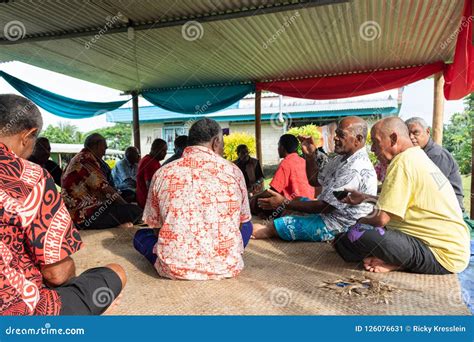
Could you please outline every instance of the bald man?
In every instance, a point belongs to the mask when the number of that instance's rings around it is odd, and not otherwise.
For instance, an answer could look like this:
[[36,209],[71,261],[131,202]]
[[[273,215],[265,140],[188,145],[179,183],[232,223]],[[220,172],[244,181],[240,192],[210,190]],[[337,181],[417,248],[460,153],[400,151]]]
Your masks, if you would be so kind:
[[270,222],[266,225],[255,224],[253,236],[257,238],[267,238],[276,236],[288,241],[300,240],[307,241],[328,241],[333,240],[336,234],[344,232],[359,219],[372,211],[372,206],[367,203],[352,205],[339,202],[334,192],[348,188],[352,188],[375,195],[377,190],[377,182],[375,170],[369,158],[365,145],[368,131],[367,124],[363,119],[356,117],[347,117],[340,121],[335,132],[335,151],[338,155],[330,160],[320,169],[317,159],[317,149],[311,137],[300,137],[302,148],[306,161],[306,175],[310,184],[316,187],[321,187],[321,192],[317,200],[312,201],[299,199],[293,200],[285,198],[279,194],[270,190],[272,197],[259,200],[259,205],[264,209],[272,209],[276,211],[291,210],[297,214],[282,217]]
[[467,267],[469,260],[469,231],[463,220],[462,213],[453,189],[444,174],[433,163],[419,146],[414,146],[410,138],[408,128],[399,117],[389,117],[381,120],[374,125],[371,132],[372,142],[372,150],[380,161],[388,164],[387,174],[379,197],[365,194],[359,191],[349,189],[349,195],[341,201],[355,205],[364,201],[376,201],[375,209],[371,214],[360,219],[347,233],[337,237],[334,246],[342,258],[350,262],[363,262],[365,269],[372,272],[387,272],[397,270],[426,274],[445,274],[461,272]]

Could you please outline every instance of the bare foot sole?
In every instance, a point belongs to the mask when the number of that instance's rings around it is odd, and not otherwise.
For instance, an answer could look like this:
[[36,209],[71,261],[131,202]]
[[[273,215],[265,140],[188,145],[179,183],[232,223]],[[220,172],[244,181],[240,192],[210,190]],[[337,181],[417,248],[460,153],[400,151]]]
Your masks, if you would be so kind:
[[370,272],[379,273],[384,273],[394,271],[399,269],[400,267],[399,266],[386,263],[382,260],[378,258],[374,257],[368,257],[363,260],[365,270]]
[[120,303],[121,299],[123,295],[123,293],[122,291],[107,309],[106,309],[102,315],[106,315],[114,313],[113,312]]

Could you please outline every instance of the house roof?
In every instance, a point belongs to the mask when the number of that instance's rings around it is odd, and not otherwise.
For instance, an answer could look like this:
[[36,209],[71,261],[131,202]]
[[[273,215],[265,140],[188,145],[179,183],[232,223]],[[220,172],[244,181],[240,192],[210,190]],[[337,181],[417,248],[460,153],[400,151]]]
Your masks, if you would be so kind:
[[[377,94],[361,96],[353,98],[336,100],[305,100],[285,97],[283,101],[281,110],[283,114],[291,116],[292,119],[349,116],[347,115],[369,116],[376,115],[381,116],[398,114],[399,110],[399,101],[396,90]],[[201,115],[187,115],[168,111],[156,106],[148,106],[140,107],[140,123],[163,122],[173,122],[193,120],[205,116],[220,122],[225,121],[253,121],[255,110],[253,104],[253,99],[247,98],[236,103],[223,110],[209,114]],[[278,96],[273,95],[274,101],[262,102],[262,121],[266,121],[274,119],[280,113],[280,109],[277,103]],[[132,122],[132,108],[121,108],[106,114],[108,122],[115,122],[128,123]],[[271,96],[265,96],[271,100]]]
[[464,0],[394,0],[390,1],[360,0],[349,1],[337,0],[242,0],[224,1],[202,0],[179,0],[142,1],[120,0],[103,2],[88,1],[0,1],[0,22],[6,25],[0,33],[0,62],[17,60],[84,80],[125,91],[182,86],[196,86],[235,82],[247,82],[277,80],[380,70],[426,64],[439,61],[450,62],[453,58],[457,30],[460,24]]

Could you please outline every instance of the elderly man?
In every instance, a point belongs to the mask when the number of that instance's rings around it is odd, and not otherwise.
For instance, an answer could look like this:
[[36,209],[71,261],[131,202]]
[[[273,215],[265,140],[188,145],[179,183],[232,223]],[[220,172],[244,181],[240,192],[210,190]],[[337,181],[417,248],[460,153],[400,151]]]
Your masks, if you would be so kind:
[[152,179],[155,173],[161,166],[160,162],[164,159],[167,153],[167,144],[165,140],[157,138],[153,142],[150,151],[150,153],[143,157],[138,166],[137,177],[137,188],[136,197],[138,205],[142,208],[144,208],[146,203],[150,185]]
[[40,166],[48,171],[53,178],[56,184],[60,187],[61,183],[62,169],[57,163],[50,159],[51,153],[51,148],[50,143],[48,139],[44,137],[39,137],[36,141],[36,143],[32,153],[28,160]]
[[462,211],[464,211],[463,199],[464,197],[461,177],[458,165],[449,151],[434,142],[430,135],[430,129],[425,120],[419,117],[414,117],[405,121],[408,128],[412,143],[416,146],[420,146],[427,155],[446,177],[449,181],[454,190],[455,193]]
[[306,175],[311,185],[322,188],[317,200],[309,201],[303,201],[298,199],[290,201],[284,197],[274,192],[272,197],[259,200],[259,204],[265,209],[275,209],[280,208],[310,214],[308,215],[291,215],[278,218],[265,225],[255,224],[254,238],[266,238],[277,236],[288,241],[300,240],[309,241],[328,241],[333,240],[336,234],[344,232],[359,219],[372,211],[372,206],[368,203],[352,205],[342,203],[336,198],[340,196],[337,192],[349,187],[375,195],[377,190],[377,183],[376,174],[367,152],[365,145],[368,131],[367,124],[363,119],[356,117],[347,117],[340,121],[335,132],[335,151],[338,155],[327,162],[320,171],[317,160],[317,150],[312,138],[302,138],[302,149],[306,159]]
[[73,157],[64,173],[62,181],[62,194],[69,211],[75,223],[82,229],[99,229],[117,227],[132,227],[133,224],[141,220],[142,210],[136,205],[127,203],[121,196],[114,187],[110,185],[102,168],[102,158],[105,154],[107,147],[107,143],[102,135],[95,133],[86,137],[83,150]]
[[159,169],[154,175],[144,214],[144,221],[151,227],[161,228],[158,235],[154,234],[152,229],[144,229],[137,232],[134,241],[135,248],[152,262],[161,276],[173,279],[202,280],[236,277],[244,267],[242,256],[244,248],[250,237],[252,227],[249,222],[251,218],[245,182],[242,172],[232,163],[223,158],[223,137],[221,127],[213,120],[206,118],[195,122],[189,130],[189,146],[184,151],[182,158]]
[[468,266],[470,253],[469,232],[463,221],[462,214],[453,189],[444,175],[432,162],[419,146],[413,146],[408,129],[404,122],[399,117],[391,117],[380,120],[372,128],[371,135],[373,144],[372,150],[380,161],[388,163],[387,174],[379,197],[348,189],[350,193],[343,201],[350,204],[358,204],[365,200],[377,201],[373,213],[360,219],[348,232],[337,238],[334,246],[343,259],[352,262],[363,261],[365,269],[372,272],[386,272],[397,270],[428,274],[444,274],[461,272]]
[[[26,160],[31,154],[37,136],[42,126],[41,113],[32,102],[19,95],[0,95],[0,184],[0,219],[1,231],[0,254],[0,315],[82,315],[101,314],[109,307],[125,285],[126,277],[121,265],[113,264],[88,270],[76,277],[74,261],[70,256],[82,247],[80,236],[74,226],[61,198],[57,192],[55,184],[50,174],[36,164]],[[98,292],[107,294],[107,302],[96,301]]]
[[138,163],[140,159],[140,153],[136,147],[129,146],[125,151],[125,158],[118,161],[112,171],[112,175],[114,182],[115,187],[120,191],[122,196],[127,202],[131,202],[135,201],[137,171]]

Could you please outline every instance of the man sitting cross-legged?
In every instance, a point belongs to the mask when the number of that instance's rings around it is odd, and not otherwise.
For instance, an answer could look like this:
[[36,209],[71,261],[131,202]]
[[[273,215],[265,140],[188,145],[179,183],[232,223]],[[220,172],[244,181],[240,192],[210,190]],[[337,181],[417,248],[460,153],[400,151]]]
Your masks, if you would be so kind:
[[82,241],[56,188],[54,180],[48,172],[35,163],[26,160],[31,154],[37,136],[42,126],[41,114],[36,106],[30,101],[20,96],[7,94],[0,96],[0,219],[1,235],[0,244],[0,315],[97,315],[102,313],[115,302],[126,283],[126,277],[123,268],[116,263],[88,270],[75,277],[75,263],[70,256],[82,248]]
[[407,126],[400,118],[393,117],[379,120],[372,128],[372,148],[379,160],[388,163],[388,168],[379,198],[352,190],[343,201],[350,204],[356,204],[368,199],[378,202],[370,215],[360,219],[348,232],[337,237],[334,245],[336,250],[343,259],[350,262],[363,261],[365,269],[372,272],[386,272],[397,270],[428,274],[443,274],[460,272],[465,269],[469,262],[469,231],[463,220],[462,213],[454,191],[448,180],[419,146],[413,146]]
[[242,173],[237,166],[223,158],[223,136],[221,127],[213,120],[206,118],[195,122],[189,130],[189,146],[185,149],[181,158],[160,168],[153,176],[144,212],[144,221],[151,227],[161,228],[158,235],[151,229],[142,229],[135,234],[134,247],[152,262],[161,276],[173,279],[201,280],[229,278],[238,275],[244,267],[242,255],[252,231],[251,218],[245,181]]
[[317,200],[310,201],[298,199],[290,201],[279,194],[270,190],[273,196],[269,198],[259,199],[259,205],[265,209],[275,209],[280,208],[301,213],[281,217],[265,225],[255,223],[253,237],[258,238],[266,238],[277,236],[288,241],[300,240],[309,241],[328,241],[333,239],[336,234],[342,232],[355,223],[357,219],[366,215],[372,211],[371,203],[365,203],[354,205],[342,203],[336,199],[334,192],[349,187],[375,195],[377,188],[376,174],[368,156],[365,145],[368,130],[366,121],[356,117],[347,117],[340,121],[336,130],[335,140],[335,152],[339,155],[331,159],[320,171],[316,159],[316,147],[311,138],[302,138],[302,149],[306,159],[306,173],[310,184],[316,187],[321,187],[321,192]]
[[103,168],[104,164],[108,167],[102,158],[105,154],[107,147],[106,139],[98,133],[94,133],[85,138],[84,149],[80,151],[77,155],[73,157],[63,175],[62,182],[62,194],[66,205],[74,221],[80,229],[101,229],[117,227],[131,227],[141,219],[142,209],[136,205],[128,203],[123,199],[121,195],[109,182],[106,174]]

